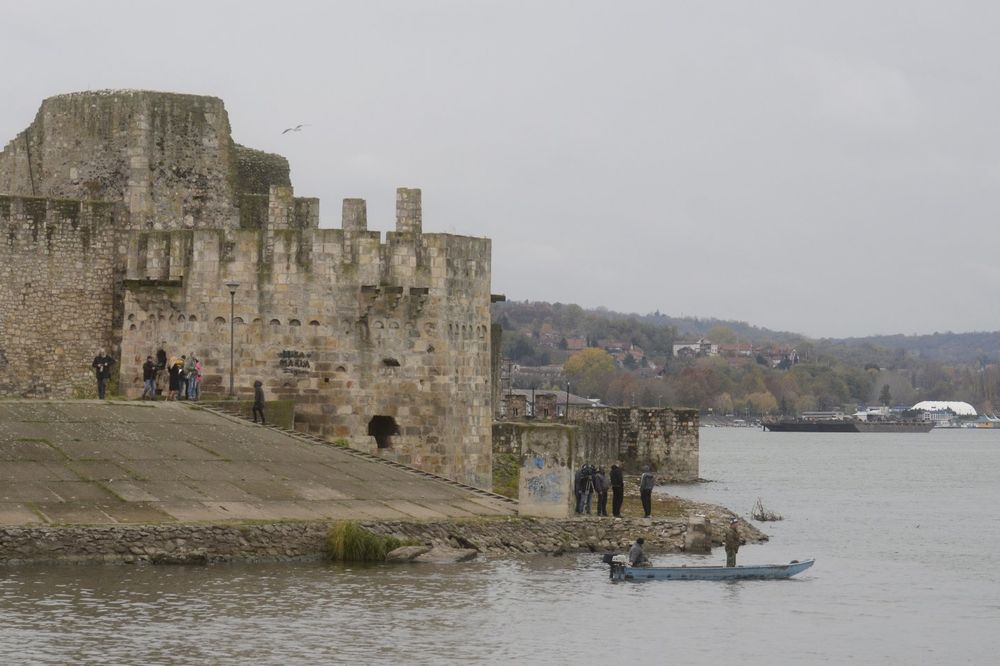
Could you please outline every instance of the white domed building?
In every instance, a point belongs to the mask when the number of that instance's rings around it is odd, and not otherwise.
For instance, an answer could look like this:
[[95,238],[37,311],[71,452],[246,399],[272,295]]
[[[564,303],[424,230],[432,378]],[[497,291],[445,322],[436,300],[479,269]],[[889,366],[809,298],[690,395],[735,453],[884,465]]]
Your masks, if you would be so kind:
[[976,409],[968,403],[957,401],[923,401],[914,405],[911,409],[926,411],[931,420],[935,421],[936,427],[958,427],[957,420],[961,418],[967,419],[974,418],[978,415]]

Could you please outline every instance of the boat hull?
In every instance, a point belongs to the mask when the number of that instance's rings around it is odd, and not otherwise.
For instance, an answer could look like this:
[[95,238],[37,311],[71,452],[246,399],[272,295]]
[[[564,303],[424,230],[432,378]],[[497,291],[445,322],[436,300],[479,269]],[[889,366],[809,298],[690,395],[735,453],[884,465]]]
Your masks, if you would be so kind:
[[787,579],[813,566],[814,558],[781,565],[756,565],[731,567],[717,566],[671,567],[635,567],[613,564],[611,574],[613,580],[639,581],[648,580],[766,580]]
[[804,421],[771,421],[761,423],[764,429],[774,432],[862,433],[926,433],[934,428],[934,423],[917,421],[911,422],[870,422],[845,420],[839,421]]

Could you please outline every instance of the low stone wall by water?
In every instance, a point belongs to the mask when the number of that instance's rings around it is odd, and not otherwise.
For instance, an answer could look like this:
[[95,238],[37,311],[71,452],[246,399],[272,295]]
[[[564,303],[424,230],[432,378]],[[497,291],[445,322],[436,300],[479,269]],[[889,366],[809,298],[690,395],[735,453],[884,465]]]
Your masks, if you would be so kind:
[[[316,521],[241,525],[190,525],[59,527],[0,527],[0,565],[34,562],[147,562],[161,564],[317,559],[323,556],[326,536],[332,523]],[[361,526],[376,534],[393,535],[431,545],[471,548],[489,556],[511,556],[525,554],[561,554],[565,552],[623,550],[638,536],[645,537],[647,550],[654,552],[679,552],[684,550],[688,521],[682,517],[647,520],[596,518],[559,519],[508,519],[435,522],[361,522]],[[740,527],[748,541],[765,540],[766,536],[746,522]],[[721,543],[723,520],[711,520],[710,532],[713,545]]]

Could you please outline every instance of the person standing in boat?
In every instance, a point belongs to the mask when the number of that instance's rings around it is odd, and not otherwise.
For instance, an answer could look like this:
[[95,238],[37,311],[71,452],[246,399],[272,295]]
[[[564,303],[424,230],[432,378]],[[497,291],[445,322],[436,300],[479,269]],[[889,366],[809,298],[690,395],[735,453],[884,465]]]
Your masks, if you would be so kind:
[[741,538],[738,529],[738,518],[733,518],[730,522],[729,528],[726,533],[724,539],[724,544],[727,558],[726,567],[736,567],[736,556],[740,546],[746,542]]
[[634,567],[648,565],[648,560],[643,552],[644,538],[642,537],[638,537],[630,549],[628,555],[629,564]]
[[621,468],[616,464],[611,466],[610,475],[610,484],[612,492],[612,513],[614,517],[621,517],[621,510],[623,501],[624,489],[624,478]]
[[651,472],[650,467],[646,465],[640,478],[639,483],[640,494],[645,518],[651,518],[651,502],[652,490],[655,484],[655,478]]

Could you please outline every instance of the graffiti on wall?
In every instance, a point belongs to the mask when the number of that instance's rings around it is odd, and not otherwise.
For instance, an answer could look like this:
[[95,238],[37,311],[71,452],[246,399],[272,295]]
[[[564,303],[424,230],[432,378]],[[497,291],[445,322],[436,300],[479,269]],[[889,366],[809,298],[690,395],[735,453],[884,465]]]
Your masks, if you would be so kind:
[[294,374],[307,374],[311,372],[311,368],[310,359],[313,352],[305,352],[294,350],[283,350],[278,353],[279,361],[279,365],[285,373]]
[[547,502],[561,502],[564,496],[559,471],[552,471],[550,472],[529,478],[526,482],[526,489],[528,494],[534,499]]

